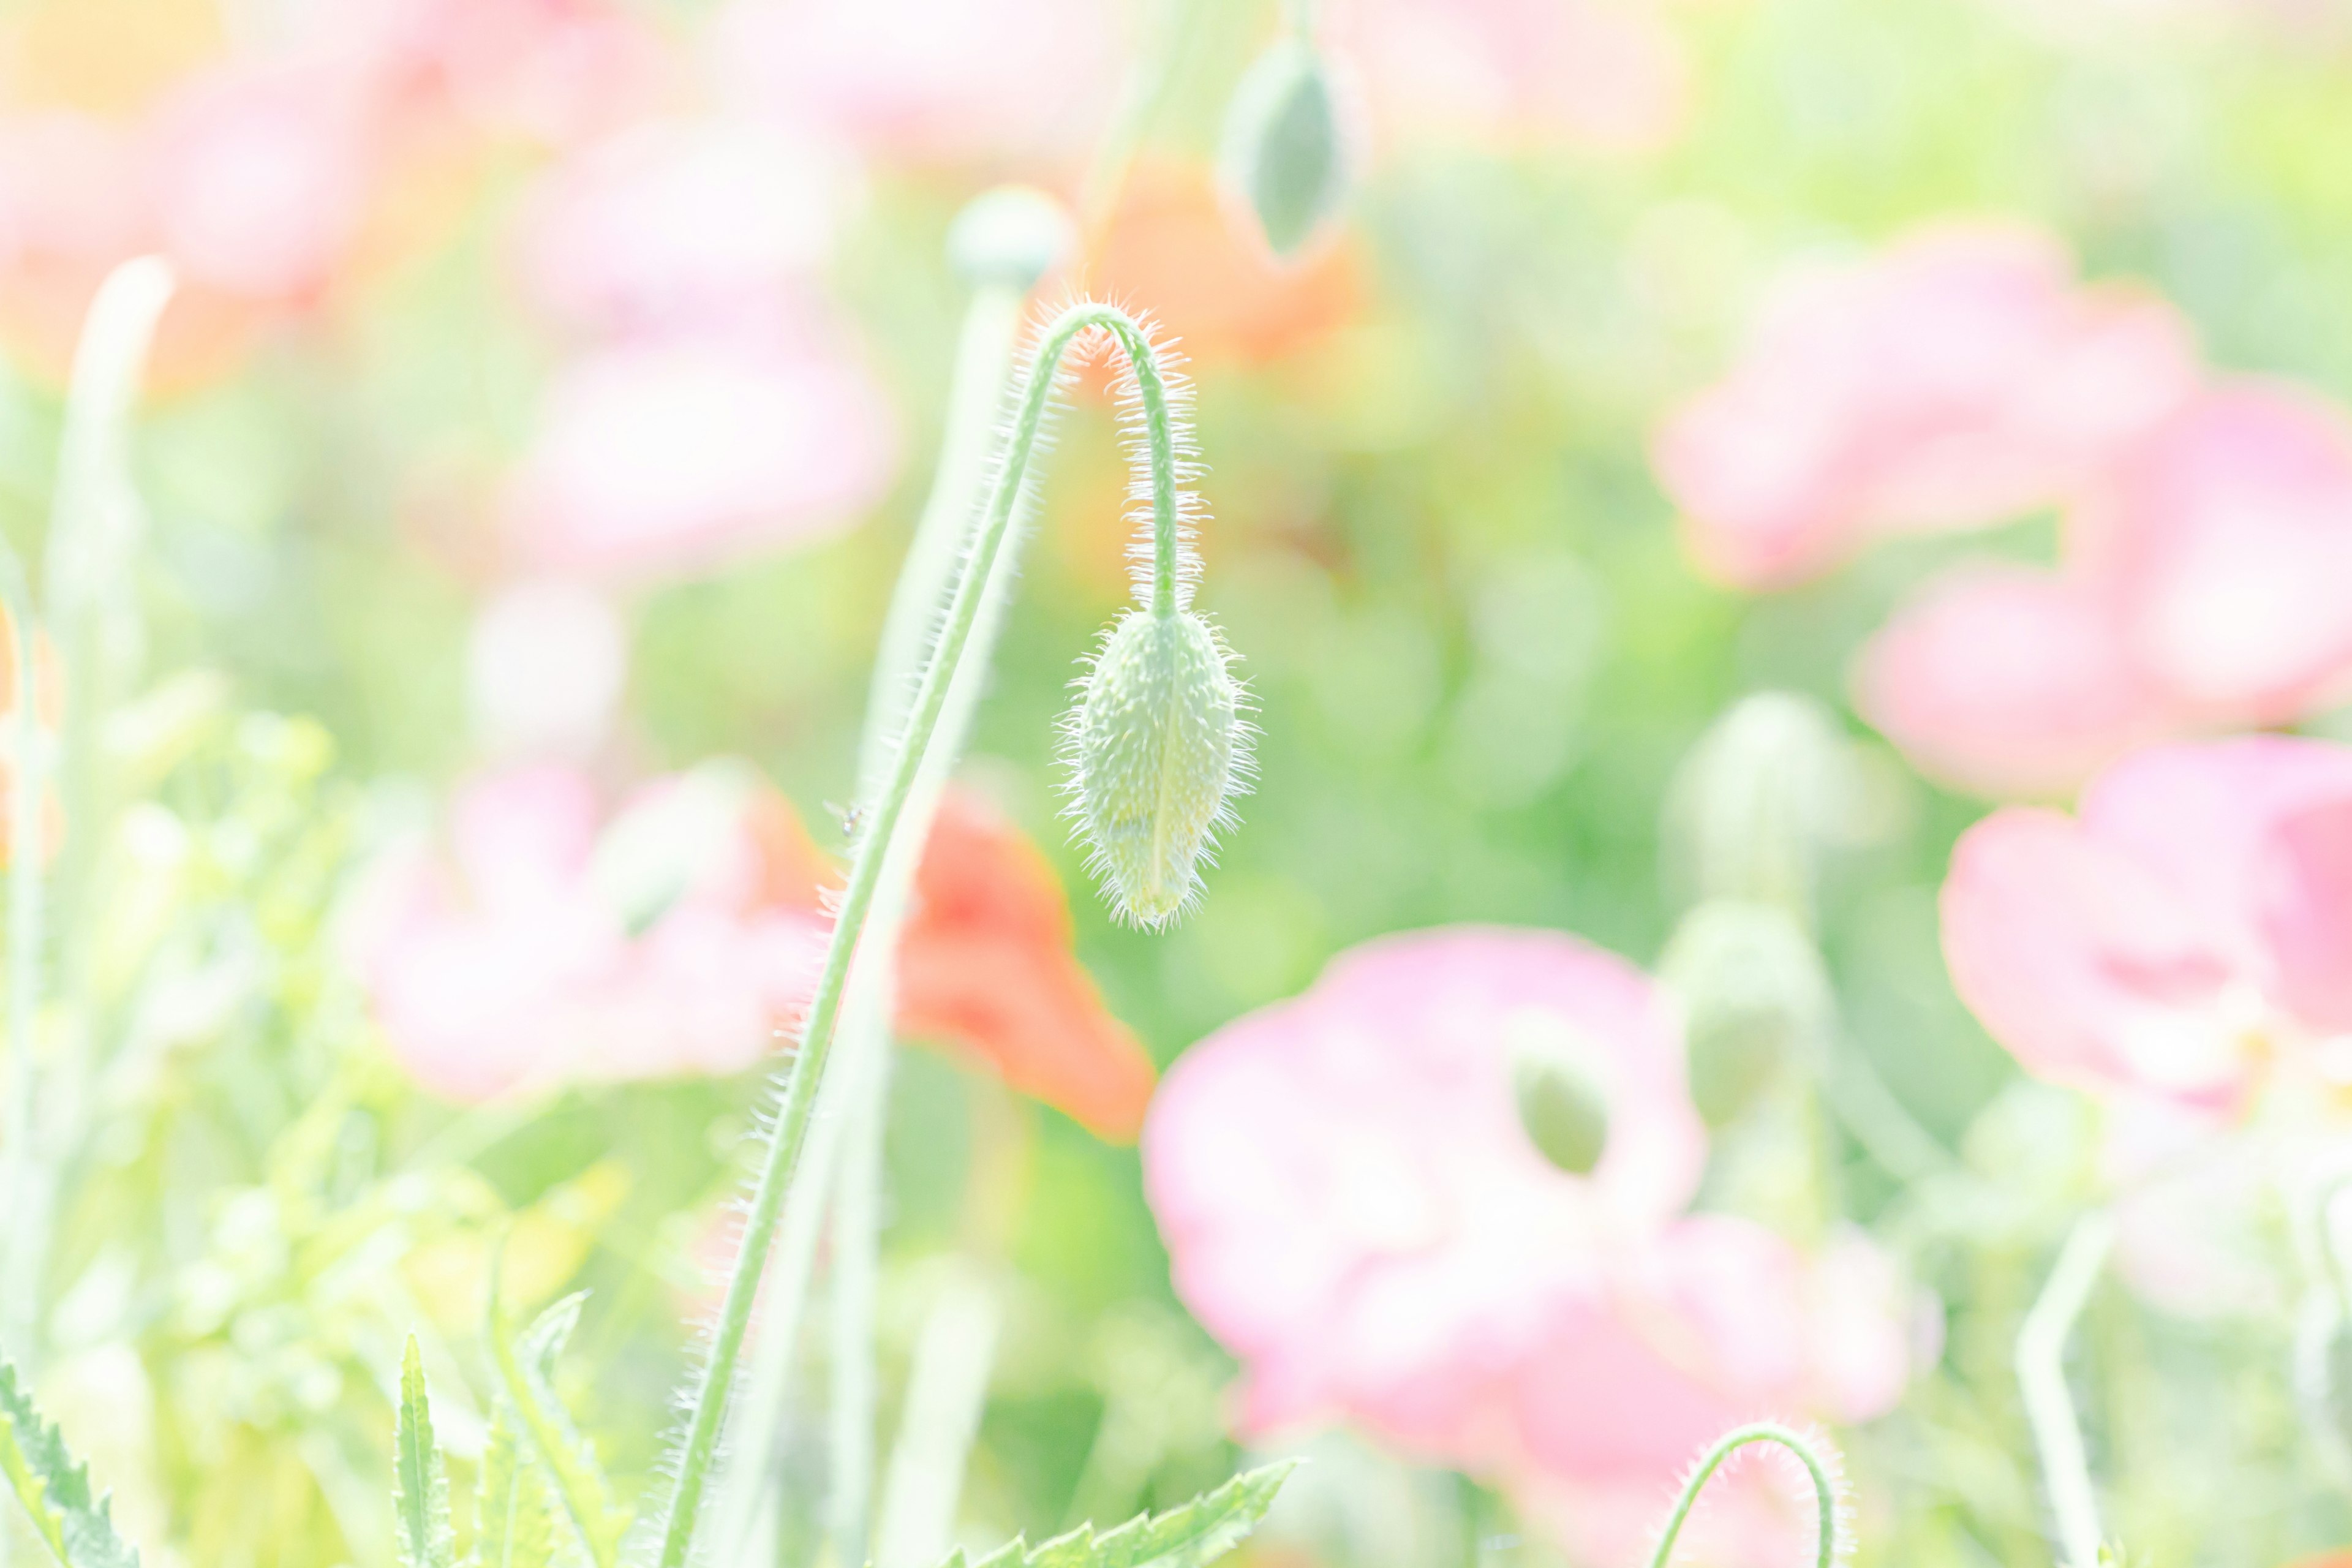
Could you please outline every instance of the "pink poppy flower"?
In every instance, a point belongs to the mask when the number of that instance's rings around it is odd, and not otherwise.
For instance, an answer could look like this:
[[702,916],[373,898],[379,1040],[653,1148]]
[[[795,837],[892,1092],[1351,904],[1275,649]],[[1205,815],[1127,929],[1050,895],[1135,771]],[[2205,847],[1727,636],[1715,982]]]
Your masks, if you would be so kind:
[[1985,564],[1958,569],[1937,580],[1875,634],[1857,663],[1854,684],[1856,710],[1926,774],[1961,789],[1999,798],[2060,795],[2135,744],[2161,738],[2173,726],[2167,695],[2128,656],[2112,598],[2089,580],[2030,567]]
[[304,45],[364,63],[418,126],[436,121],[562,146],[615,129],[654,107],[676,68],[663,37],[648,21],[615,0],[348,0],[320,13]]
[[2284,722],[2342,699],[2352,687],[2352,418],[2309,395],[2254,382],[2234,380],[2194,396],[2116,461],[2066,518],[2067,564],[2056,572],[2023,567],[1965,567],[1932,584],[1878,633],[1857,662],[1856,706],[1925,773],[1966,790],[1999,796],[2060,795],[2136,744],[2206,729]]
[[1681,45],[1652,0],[1370,0],[1334,17],[1348,58],[1360,68],[1377,114],[1399,137],[1432,131],[1488,142],[1559,143],[1603,153],[1647,153],[1671,142],[1686,121],[1689,103],[1688,68]]
[[1093,0],[868,0],[848,6],[820,0],[731,0],[706,34],[712,69],[737,107],[754,114],[811,123],[856,150],[883,159],[950,164],[1045,155],[1079,157],[1106,121],[1123,76],[1125,47],[1116,9]]
[[1982,527],[2068,500],[2191,392],[2198,371],[2188,329],[2168,304],[2126,286],[2074,284],[2064,251],[2051,237],[2020,225],[1945,224],[1915,232],[1869,261],[1803,275],[1781,290],[1738,367],[1685,405],[1661,430],[1654,458],[1663,483],[1682,511],[1688,546],[1705,570],[1740,587],[1779,587],[1826,570],[1874,535]]
[[845,529],[879,499],[893,479],[897,437],[891,406],[859,363],[828,338],[699,334],[617,344],[583,355],[564,368],[544,401],[538,435],[509,479],[501,505],[508,536],[524,560],[543,570],[603,577],[664,577],[708,571],[749,555],[812,542]]
[[528,296],[547,316],[576,331],[622,332],[774,317],[810,280],[829,257],[843,180],[812,148],[768,129],[708,121],[646,123],[586,147],[550,173],[526,200],[519,223],[518,267]]
[[[1660,1499],[1696,1448],[1725,1427],[1769,1409],[1864,1417],[1881,1412],[1901,1388],[1909,1352],[1902,1311],[1880,1321],[1850,1249],[1811,1259],[1759,1226],[1721,1215],[1683,1217],[1705,1161],[1705,1135],[1688,1098],[1675,1016],[1646,975],[1563,933],[1456,927],[1379,940],[1342,954],[1305,995],[1242,1018],[1192,1049],[1168,1074],[1144,1130],[1145,1178],[1181,1298],[1244,1365],[1239,1416],[1250,1434],[1344,1417],[1416,1455],[1500,1479],[1557,1521],[1578,1554],[1600,1561],[1654,1525]],[[1512,1042],[1528,1036],[1576,1051],[1607,1105],[1607,1139],[1590,1176],[1566,1174],[1538,1155],[1518,1124],[1509,1083]],[[1736,1535],[1735,1561],[1768,1562],[1780,1535]],[[1740,1518],[1781,1517],[1778,1499],[1761,1494]],[[1832,1295],[1854,1304],[1853,1320],[1821,1316]]]
[[761,1060],[806,999],[830,927],[811,893],[822,862],[787,816],[783,832],[759,812],[760,795],[745,776],[713,767],[649,784],[600,828],[595,791],[582,773],[541,764],[480,778],[462,788],[452,807],[446,860],[426,844],[410,846],[378,869],[352,918],[352,953],[388,1041],[402,1062],[428,1089],[467,1101],[571,1081],[739,1071]]
[[1944,953],[1959,996],[1991,1034],[2035,1076],[2103,1093],[2143,1093],[2216,1114],[2241,1107],[2278,1058],[2309,1054],[2315,1041],[2352,1026],[2352,747],[2303,739],[2259,736],[2147,750],[2108,770],[2086,791],[2075,817],[2040,808],[2006,807],[1974,826],[1959,840],[1941,897]]
[[251,300],[305,301],[321,292],[353,240],[374,193],[377,127],[361,83],[350,72],[319,65],[224,68],[192,79],[163,106],[146,131],[148,186],[159,237],[190,281]]

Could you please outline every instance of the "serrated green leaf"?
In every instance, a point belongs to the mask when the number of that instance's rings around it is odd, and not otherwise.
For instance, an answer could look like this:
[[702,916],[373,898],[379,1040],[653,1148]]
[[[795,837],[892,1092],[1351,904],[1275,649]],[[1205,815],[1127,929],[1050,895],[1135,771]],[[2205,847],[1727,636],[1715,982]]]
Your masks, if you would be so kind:
[[553,1358],[577,1321],[582,1296],[568,1297],[550,1308],[519,1336],[509,1339],[499,1320],[494,1285],[491,1318],[487,1332],[507,1396],[518,1414],[533,1458],[548,1477],[594,1568],[614,1568],[630,1515],[616,1506],[591,1444],[583,1437],[553,1392],[549,1374]]
[[496,1406],[480,1468],[475,1561],[479,1568],[547,1568],[553,1559],[555,1537],[551,1499],[546,1479],[525,1449],[526,1439],[512,1405],[502,1398]]
[[435,1437],[418,1342],[411,1334],[404,1352],[395,1428],[394,1506],[396,1545],[402,1568],[455,1568],[455,1547],[446,1468]]
[[138,1568],[139,1554],[120,1538],[111,1523],[107,1498],[92,1498],[87,1468],[73,1458],[58,1429],[42,1418],[9,1363],[0,1359],[0,1470],[30,1517],[37,1533],[66,1568]]
[[[1287,1461],[1249,1471],[1180,1507],[1157,1515],[1146,1513],[1099,1535],[1088,1524],[1031,1549],[1019,1538],[982,1559],[973,1568],[1206,1568],[1246,1539],[1270,1506],[1295,1464]],[[942,1568],[963,1568],[963,1553],[958,1550]]]

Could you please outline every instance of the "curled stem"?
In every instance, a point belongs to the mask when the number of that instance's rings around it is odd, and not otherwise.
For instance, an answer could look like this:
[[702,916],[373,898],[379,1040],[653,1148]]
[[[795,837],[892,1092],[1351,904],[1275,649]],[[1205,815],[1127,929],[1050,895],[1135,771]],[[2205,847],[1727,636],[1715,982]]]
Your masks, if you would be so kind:
[[2070,1234],[2042,1290],[2021,1327],[2016,1344],[2016,1368],[2026,1415],[2041,1458],[2057,1536],[2066,1568],[2095,1568],[2098,1556],[2102,1528],[2076,1411],[2065,1379],[2063,1359],[2067,1342],[2114,1240],[2113,1223],[2103,1210],[2083,1216]]
[[1777,1444],[1794,1455],[1805,1468],[1814,1491],[1818,1510],[1816,1568],[1830,1568],[1843,1546],[1837,1488],[1832,1461],[1824,1459],[1811,1440],[1792,1429],[1776,1423],[1758,1423],[1728,1431],[1703,1454],[1686,1479],[1664,1528],[1651,1560],[1651,1568],[1666,1568],[1680,1533],[1703,1489],[1726,1461],[1741,1447],[1759,1443]]
[[1060,363],[1075,341],[1088,331],[1108,331],[1135,368],[1148,425],[1158,584],[1165,600],[1173,600],[1180,535],[1173,439],[1155,352],[1140,327],[1124,312],[1104,304],[1081,303],[1065,311],[1047,327],[1017,405],[1008,444],[984,516],[910,709],[907,731],[859,847],[814,993],[802,1041],[784,1079],[782,1103],[747,1215],[742,1247],[735,1262],[684,1437],[658,1561],[661,1568],[684,1568],[724,1420],[757,1288],[810,1131],[811,1117],[825,1070],[852,961],[880,888],[887,859],[911,852],[898,842],[912,825],[908,809],[943,736],[940,721],[1000,554],[1027,487],[1030,465],[1050,405]]

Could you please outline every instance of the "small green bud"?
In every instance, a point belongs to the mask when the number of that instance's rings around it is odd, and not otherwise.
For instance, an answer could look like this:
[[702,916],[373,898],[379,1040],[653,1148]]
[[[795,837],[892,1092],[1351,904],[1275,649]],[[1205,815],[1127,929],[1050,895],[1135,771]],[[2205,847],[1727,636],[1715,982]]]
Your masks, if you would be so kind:
[[1661,963],[1663,977],[1683,1005],[1691,1094],[1702,1118],[1711,1126],[1723,1126],[1741,1115],[1788,1065],[1817,1057],[1829,1029],[1832,1003],[1829,986],[1813,943],[1788,910],[1775,905],[1718,900],[1698,906],[1679,925]]
[[1576,1175],[1591,1174],[1607,1148],[1609,1112],[1605,1092],[1590,1062],[1595,1047],[1574,1026],[1554,1014],[1531,1010],[1510,1017],[1505,1026],[1514,1099],[1521,1126],[1538,1151],[1560,1172]]
[[1247,768],[1247,728],[1239,716],[1243,692],[1229,669],[1230,655],[1212,627],[1189,609],[1166,616],[1131,609],[1115,626],[1087,676],[1066,731],[1074,810],[1092,847],[1092,861],[1120,916],[1142,927],[1161,927],[1175,918],[1199,893],[1199,865],[1209,851],[1215,829],[1231,820],[1230,801]]
[[993,188],[969,201],[950,225],[947,244],[950,265],[959,277],[971,286],[999,285],[1024,293],[1073,251],[1077,231],[1063,204],[1048,194],[1029,186],[1005,185]]
[[1339,209],[1348,184],[1347,159],[1337,100],[1328,71],[1317,49],[1300,38],[1286,37],[1262,53],[1243,76],[1228,110],[1220,159],[1222,175],[1232,198],[1254,218],[1260,237],[1276,257],[1287,258],[1304,249]]
[[1809,695],[1766,690],[1745,697],[1719,716],[1685,758],[1668,789],[1663,834],[1669,890],[1679,900],[1732,899],[1780,903],[1810,918],[1818,870],[1840,826],[1863,816],[1855,758],[1829,708]]

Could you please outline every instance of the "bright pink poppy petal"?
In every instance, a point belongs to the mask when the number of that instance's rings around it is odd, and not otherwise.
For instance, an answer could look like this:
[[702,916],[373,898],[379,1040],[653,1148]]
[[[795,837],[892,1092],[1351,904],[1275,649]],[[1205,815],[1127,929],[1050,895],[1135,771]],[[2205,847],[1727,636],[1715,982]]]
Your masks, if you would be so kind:
[[2242,382],[2210,392],[2185,409],[2121,467],[2109,491],[2074,522],[2077,554],[2115,576],[2120,586],[2124,629],[2136,662],[2195,711],[2231,722],[2272,722],[2294,717],[2352,681],[2352,422],[2335,405],[2284,389]]
[[2150,869],[2054,811],[2011,807],[1975,824],[1959,840],[1941,897],[1943,948],[1956,990],[1979,1020],[2030,1072],[2051,1080],[2101,1090],[2140,1089],[2201,1105],[2226,1104],[2245,1088],[2251,1068],[2243,1037],[2243,998],[2254,983],[2227,927]]
[[1854,678],[1855,707],[1922,772],[1949,786],[1998,798],[2062,794],[2134,744],[2163,732],[2168,720],[2158,695],[2129,663],[2101,595],[2093,585],[2032,569],[1986,566],[1955,571],[1897,612],[1862,650]]

